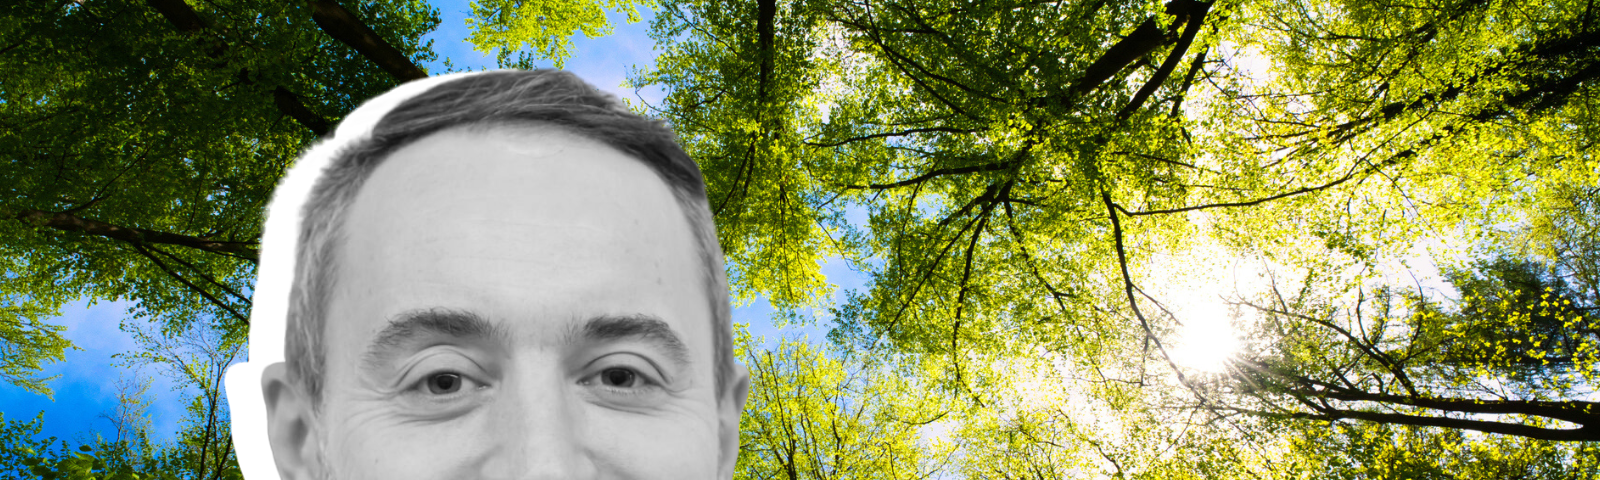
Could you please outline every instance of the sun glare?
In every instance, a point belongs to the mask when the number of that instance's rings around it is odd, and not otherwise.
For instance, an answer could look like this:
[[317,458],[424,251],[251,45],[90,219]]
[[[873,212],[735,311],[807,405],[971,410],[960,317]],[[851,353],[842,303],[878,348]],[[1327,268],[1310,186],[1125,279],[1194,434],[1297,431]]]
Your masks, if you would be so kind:
[[1174,362],[1183,367],[1211,373],[1219,373],[1226,370],[1227,362],[1238,349],[1239,343],[1233,327],[1227,307],[1220,298],[1212,295],[1209,301],[1202,299],[1181,308],[1180,319],[1185,323],[1180,327],[1178,340],[1169,352]]
[[1244,259],[1234,258],[1232,262],[1221,260],[1232,256],[1202,248],[1182,260],[1176,260],[1156,297],[1165,309],[1181,324],[1165,346],[1172,360],[1181,368],[1217,374],[1226,371],[1229,362],[1241,347],[1235,321],[1236,312],[1227,299],[1253,295],[1261,277]]

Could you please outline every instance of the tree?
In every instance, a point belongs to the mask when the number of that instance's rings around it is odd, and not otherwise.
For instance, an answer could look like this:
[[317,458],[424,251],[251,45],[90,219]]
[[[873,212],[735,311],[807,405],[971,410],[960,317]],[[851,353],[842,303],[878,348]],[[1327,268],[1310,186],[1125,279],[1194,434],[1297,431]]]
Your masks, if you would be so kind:
[[[813,259],[841,253],[875,278],[870,292],[852,299],[845,326],[904,350],[953,355],[992,333],[1030,333],[1046,344],[1073,344],[1096,334],[1124,330],[1106,322],[1135,322],[1134,344],[1159,341],[1163,328],[1136,314],[1140,258],[1200,231],[1232,236],[1221,241],[1246,252],[1277,242],[1340,243],[1360,261],[1465,215],[1462,202],[1509,208],[1487,196],[1497,176],[1530,167],[1547,174],[1578,148],[1542,142],[1500,155],[1525,154],[1526,163],[1472,163],[1475,195],[1427,210],[1427,222],[1381,216],[1379,207],[1446,192],[1446,174],[1462,171],[1462,157],[1578,123],[1596,61],[1583,34],[1589,13],[1563,4],[1531,9],[1510,3],[1474,2],[1422,5],[1404,14],[1360,3],[1289,2],[1247,7],[1198,3],[970,3],[945,7],[914,2],[802,2],[800,3],[666,3],[653,32],[667,47],[657,68],[634,82],[670,88],[658,112],[672,122],[703,164],[737,277],[752,292],[802,305],[815,287]],[[1211,55],[1226,42],[1262,48],[1278,63],[1266,85]],[[1401,229],[1389,245],[1363,245],[1356,227]],[[1440,64],[1437,78],[1402,78],[1425,59]],[[1308,210],[1354,202],[1368,209],[1307,215]],[[868,215],[862,227],[844,220],[855,207]],[[1262,216],[1303,219],[1304,227],[1265,221]],[[1500,52],[1465,63],[1464,50]],[[1249,118],[1240,128],[1221,128],[1228,118]],[[1494,22],[1504,12],[1519,21]]]
[[1352,419],[1403,425],[1447,427],[1549,440],[1595,440],[1600,418],[1600,404],[1579,399],[1600,373],[1600,339],[1591,334],[1593,321],[1575,315],[1548,291],[1533,297],[1534,305],[1494,302],[1502,311],[1488,314],[1475,308],[1485,297],[1470,297],[1465,308],[1452,312],[1419,295],[1380,289],[1374,292],[1358,291],[1349,306],[1335,307],[1317,299],[1313,292],[1303,288],[1298,296],[1273,293],[1268,304],[1245,303],[1262,313],[1259,330],[1265,347],[1247,354],[1238,363],[1239,392],[1251,400],[1225,404],[1224,409],[1261,415],[1327,420]]
[[[911,449],[908,442],[872,446],[872,432],[916,433],[893,408],[948,412],[953,472],[973,477],[1132,476],[1293,477],[1297,471],[1348,477],[1527,474],[1559,476],[1561,459],[1591,460],[1594,450],[1534,437],[1574,433],[1594,413],[1569,393],[1593,386],[1586,313],[1595,303],[1594,184],[1600,42],[1590,1],[1403,0],[932,2],[920,0],[662,1],[652,31],[664,53],[632,83],[665,87],[666,101],[653,107],[702,165],[735,290],[745,301],[761,295],[794,316],[831,298],[819,261],[839,255],[872,280],[831,310],[835,351],[778,350],[746,357],[775,383],[758,379],[745,476],[911,475],[867,453]],[[73,297],[136,299],[136,313],[168,333],[218,325],[217,346],[237,343],[246,320],[260,203],[294,154],[366,96],[421,75],[430,50],[420,39],[438,20],[414,0],[355,3],[314,0],[275,6],[222,2],[89,0],[7,6],[0,37],[4,92],[0,212],[3,372],[19,383],[67,346],[44,321]],[[1203,246],[1232,255],[1251,255],[1306,280],[1302,290],[1249,298],[1260,320],[1242,325],[1256,339],[1237,376],[1209,376],[1178,364],[1168,352],[1184,319],[1158,292],[1174,262]],[[475,2],[475,46],[502,59],[562,58],[564,35],[603,30],[603,9],[631,11],[637,2],[581,3]],[[1436,240],[1510,261],[1473,267],[1445,251],[1431,257],[1458,267],[1459,303],[1376,281],[1382,266]],[[1016,402],[1028,372],[1000,367],[1045,358],[1069,364],[1074,391],[1035,405]],[[938,393],[948,411],[892,394],[899,381]],[[1563,306],[1541,306],[1516,283],[1535,282]],[[1084,419],[1072,402],[1099,405],[1113,429]],[[1516,389],[1494,398],[1471,384],[1492,380]],[[1399,457],[1409,449],[1427,451],[1437,462]],[[1303,470],[1271,465],[1279,452]],[[64,450],[59,461],[91,462]],[[1531,453],[1494,456],[1503,447]]]
[[186,423],[178,435],[176,444],[163,447],[158,457],[161,471],[197,480],[234,478],[240,476],[231,436],[231,420],[222,389],[226,369],[238,360],[244,348],[243,342],[233,338],[225,328],[202,324],[191,325],[185,330],[154,330],[135,324],[125,324],[124,328],[141,344],[141,350],[120,355],[126,365],[136,371],[145,367],[154,367],[195,393],[186,408]]
[[752,374],[752,382],[741,424],[740,454],[735,479],[853,479],[857,478],[922,479],[938,473],[947,461],[949,446],[920,436],[920,428],[948,414],[935,400],[920,393],[911,380],[885,369],[868,366],[851,367],[803,342],[783,340],[771,348],[762,348],[763,341],[740,331],[740,355]]
[[97,453],[95,446],[85,444],[73,450],[64,442],[58,445],[55,438],[40,439],[36,438],[42,427],[42,415],[28,422],[5,419],[0,415],[0,460],[0,478],[15,479],[78,480],[112,479],[119,480],[133,480],[137,468],[122,461],[129,459],[130,450],[125,443],[103,444]]
[[[395,84],[397,79],[380,73],[375,63],[421,76],[412,61],[432,58],[417,42],[438,20],[421,2],[364,3],[355,14],[328,0],[263,8],[238,2],[207,3],[202,9],[177,0],[138,2],[108,0],[81,2],[26,2],[5,6],[0,56],[6,87],[0,107],[0,154],[11,160],[0,167],[0,231],[0,291],[6,292],[6,331],[56,314],[63,303],[79,298],[135,300],[135,315],[182,329],[189,322],[214,320],[241,337],[247,324],[261,210],[279,176],[302,147],[361,100]],[[7,339],[6,364],[30,366],[28,358],[56,356],[67,343],[34,327],[34,338]],[[352,41],[380,34],[398,40],[381,62],[350,54],[326,55],[353,48],[329,36],[349,37]],[[373,50],[358,42],[356,50]]]
[[[50,393],[39,367],[73,347],[50,321],[69,300],[132,300],[125,327],[137,332],[144,348],[125,357],[156,368],[174,368],[180,383],[200,391],[189,406],[190,422],[175,445],[139,445],[137,411],[123,411],[110,417],[131,436],[78,451],[47,452],[50,442],[34,442],[38,424],[11,424],[6,446],[19,475],[123,478],[124,474],[200,479],[237,477],[220,390],[220,374],[241,346],[248,326],[263,208],[283,172],[304,147],[325,134],[357,104],[400,83],[429,75],[421,65],[437,58],[422,37],[439,24],[437,11],[421,0],[255,2],[224,0],[54,0],[6,3],[0,11],[0,167],[0,378],[36,392]],[[503,11],[509,2],[479,2],[477,45],[515,55],[523,46],[506,36],[544,28],[534,52],[520,54],[523,62],[565,55],[566,37],[578,30],[594,36],[609,27],[604,17],[534,16],[541,11]],[[593,2],[542,2],[561,11],[599,11]],[[633,9],[639,2],[605,2],[608,7]]]
[[[664,47],[655,69],[635,75],[634,84],[666,87],[667,98],[652,111],[668,120],[702,164],[734,282],[744,298],[764,295],[781,309],[802,309],[826,299],[827,286],[816,273],[820,259],[838,255],[873,279],[834,310],[832,339],[858,354],[906,355],[954,401],[982,405],[981,414],[1000,414],[997,399],[1017,393],[986,378],[987,362],[1010,355],[1066,354],[1094,384],[1130,384],[1159,399],[1168,388],[1188,395],[1153,407],[1203,410],[1194,426],[1251,433],[1349,418],[1432,435],[1419,449],[1470,428],[1511,435],[1575,435],[1566,421],[1590,422],[1590,410],[1570,392],[1594,386],[1594,379],[1531,363],[1536,348],[1518,354],[1535,378],[1564,380],[1533,384],[1506,402],[1558,402],[1555,419],[1498,418],[1513,429],[1460,422],[1476,405],[1421,422],[1362,413],[1376,401],[1385,414],[1417,414],[1411,407],[1367,394],[1399,395],[1412,404],[1436,394],[1481,406],[1488,398],[1448,390],[1408,393],[1381,358],[1432,371],[1459,368],[1450,383],[1488,379],[1466,341],[1454,341],[1455,357],[1432,353],[1447,332],[1491,342],[1484,315],[1449,311],[1436,299],[1395,290],[1356,290],[1386,265],[1437,241],[1496,249],[1519,231],[1567,242],[1541,251],[1593,250],[1592,225],[1543,212],[1593,207],[1559,194],[1595,185],[1595,79],[1600,72],[1597,13],[1587,2],[1258,2],[917,2],[913,1],[663,2],[652,33]],[[1198,245],[1305,273],[1321,295],[1256,301],[1270,319],[1249,326],[1259,341],[1244,375],[1220,381],[1176,363],[1169,351],[1184,318],[1170,311],[1151,283]],[[1380,320],[1394,338],[1432,327],[1435,339],[1362,351],[1379,340],[1329,329]],[[1093,448],[1045,448],[1074,426],[1041,422],[1046,435],[983,443],[997,448],[1094,454]],[[1327,395],[1343,373],[1369,397],[1327,398],[1339,414],[1321,413],[1290,395]],[[1595,270],[1583,265],[1557,274],[1571,279]],[[1097,400],[1119,406],[1112,388]],[[1531,332],[1499,328],[1499,339]],[[1146,422],[1170,421],[1174,416],[1151,413]],[[989,432],[1017,431],[998,420]],[[1374,315],[1379,297],[1390,309]],[[1443,265],[1460,259],[1440,252]]]
[[65,327],[47,324],[47,317],[51,312],[46,312],[36,303],[6,301],[0,304],[0,378],[31,392],[48,395],[53,393],[47,384],[54,377],[43,377],[37,374],[44,362],[63,360],[66,348],[75,348],[61,333]]
[[[1319,289],[1318,284],[1340,285],[1309,275],[1303,287],[1286,295],[1275,286],[1259,300],[1239,302],[1262,315],[1257,328],[1260,346],[1240,359],[1235,373],[1249,402],[1217,406],[1271,416],[1327,420],[1354,419],[1401,425],[1446,427],[1549,440],[1600,440],[1600,403],[1584,400],[1600,377],[1600,330],[1595,321],[1594,285],[1585,283],[1597,259],[1597,250],[1549,248],[1582,242],[1588,231],[1580,227],[1599,217],[1582,208],[1546,213],[1562,217],[1532,222],[1567,225],[1533,238],[1527,251],[1552,253],[1556,256],[1528,258],[1484,244],[1491,257],[1445,273],[1459,300],[1440,299],[1419,287],[1414,292],[1383,284],[1372,287],[1360,283],[1346,291]],[[1587,198],[1568,198],[1579,204],[1590,202]]]
[[1477,435],[1459,430],[1375,423],[1335,423],[1283,425],[1294,430],[1290,442],[1274,469],[1277,477],[1289,478],[1310,473],[1316,478],[1336,478],[1488,480],[1517,478],[1563,480],[1589,479],[1600,466],[1600,451],[1593,442],[1551,442],[1517,436]]
[[[647,0],[607,0],[603,1],[572,0],[513,1],[508,0],[475,0],[470,3],[472,15],[467,21],[473,31],[466,40],[479,52],[495,53],[499,65],[533,69],[532,62],[538,59],[551,59],[558,69],[572,53],[571,37],[580,32],[591,39],[610,34],[613,29],[605,17],[605,8],[626,14],[629,23],[639,21],[638,7],[650,5]],[[514,53],[520,55],[517,61],[509,60]]]
[[[0,419],[0,459],[14,470],[0,470],[0,478],[38,479],[126,479],[145,478],[195,480],[236,480],[242,478],[231,443],[230,420],[222,390],[223,373],[240,355],[243,344],[238,340],[229,341],[227,327],[197,322],[180,331],[153,331],[137,322],[125,322],[125,326],[141,345],[141,350],[118,355],[131,376],[118,382],[119,405],[116,411],[101,415],[113,423],[117,437],[70,441],[38,437],[43,416],[30,422]],[[179,387],[190,392],[184,422],[173,443],[152,442],[145,393],[150,384],[138,374],[152,368],[172,378]]]
[[981,408],[972,408],[952,420],[954,438],[960,459],[956,470],[965,478],[1039,479],[1052,478],[1136,478],[1163,479],[1271,478],[1273,437],[1239,433],[1232,425],[1218,425],[1207,412],[1166,408],[1181,391],[1148,389],[1124,382],[1106,381],[1094,368],[1116,368],[1076,362],[1061,355],[1038,351],[1035,355],[1006,355],[976,363],[970,374],[983,383],[982,391],[990,392]]
[[[262,210],[280,176],[299,152],[361,102],[399,83],[427,76],[420,63],[437,59],[421,37],[439,24],[437,12],[421,0],[389,0],[353,3],[350,9],[334,0],[311,0],[270,5],[232,1],[190,3],[184,0],[61,0],[7,5],[0,15],[0,67],[6,87],[0,107],[0,154],[11,160],[0,167],[0,292],[0,373],[12,382],[45,393],[44,380],[29,374],[70,346],[47,321],[67,300],[133,299],[135,315],[179,329],[198,319],[228,326],[231,336],[243,335],[248,318]],[[475,3],[476,46],[498,50],[502,58],[518,52],[524,62],[567,55],[566,38],[574,33],[603,34],[609,27],[596,2],[523,2],[518,10],[503,2]],[[543,29],[535,52],[524,52],[512,36]],[[605,2],[607,7],[634,9],[639,2]],[[593,12],[581,17],[550,14],[571,11]]]

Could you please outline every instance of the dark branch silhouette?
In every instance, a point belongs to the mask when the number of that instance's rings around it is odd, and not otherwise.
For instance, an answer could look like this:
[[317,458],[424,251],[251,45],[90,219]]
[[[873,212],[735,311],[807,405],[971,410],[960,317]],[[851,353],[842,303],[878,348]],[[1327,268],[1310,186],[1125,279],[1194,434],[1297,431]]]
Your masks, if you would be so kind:
[[98,236],[134,244],[162,244],[180,246],[235,257],[256,263],[258,241],[226,241],[116,225],[100,221],[84,218],[61,212],[51,212],[29,209],[6,209],[4,217],[56,230]]
[[[301,97],[280,84],[273,89],[273,104],[282,113],[291,118],[318,136],[324,136],[329,130],[330,122],[307,107]],[[198,34],[209,31],[209,27],[194,9],[182,0],[147,0],[147,4],[160,13],[178,30],[185,33]],[[216,39],[215,44],[207,54],[212,58],[221,58],[227,49],[227,44],[220,39]],[[253,83],[247,70],[241,70],[237,76],[245,83]]]
[[348,10],[334,0],[313,0],[309,2],[312,9],[312,19],[323,31],[333,38],[353,48],[364,57],[371,61],[400,82],[404,82],[427,77],[427,73]]

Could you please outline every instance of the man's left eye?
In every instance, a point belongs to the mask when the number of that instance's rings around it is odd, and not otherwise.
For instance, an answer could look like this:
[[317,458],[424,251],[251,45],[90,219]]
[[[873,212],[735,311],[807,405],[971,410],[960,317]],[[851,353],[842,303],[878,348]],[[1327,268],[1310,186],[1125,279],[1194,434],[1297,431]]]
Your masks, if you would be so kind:
[[638,373],[630,369],[617,367],[612,367],[604,370],[599,373],[599,379],[602,385],[614,387],[629,388],[633,387],[640,381]]
[[632,367],[612,366],[598,371],[581,380],[580,384],[591,386],[599,386],[617,390],[624,390],[636,392],[647,390],[660,385],[659,383],[637,369]]

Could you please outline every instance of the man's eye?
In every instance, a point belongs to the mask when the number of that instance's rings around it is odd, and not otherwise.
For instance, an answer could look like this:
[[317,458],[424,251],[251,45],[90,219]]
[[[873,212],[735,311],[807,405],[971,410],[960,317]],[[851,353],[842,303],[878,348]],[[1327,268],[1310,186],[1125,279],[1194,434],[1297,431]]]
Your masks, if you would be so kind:
[[600,372],[599,377],[602,385],[613,387],[629,388],[633,388],[640,380],[637,373],[630,369],[613,367],[614,368],[608,368]]
[[427,380],[427,386],[430,393],[437,394],[446,394],[453,393],[460,390],[462,379],[459,374],[449,373],[431,375]]
[[601,370],[580,381],[582,385],[598,386],[635,392],[640,392],[659,386],[659,383],[634,368],[628,367],[613,366]]
[[467,384],[474,384],[478,383],[458,373],[452,372],[442,372],[429,375],[423,379],[419,387],[428,393],[434,395],[449,395],[457,393],[468,387]]

